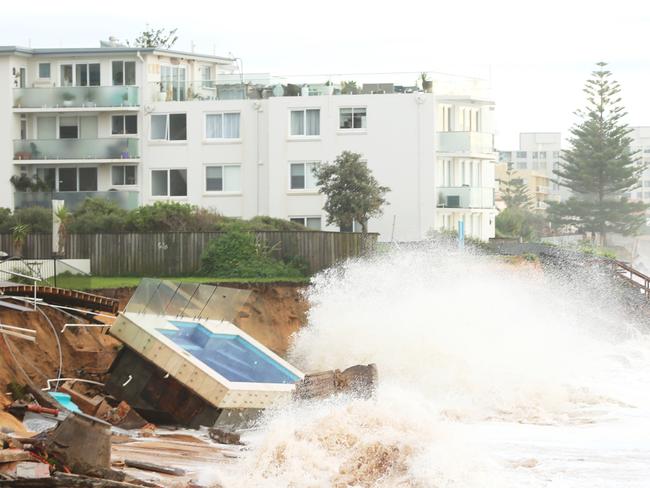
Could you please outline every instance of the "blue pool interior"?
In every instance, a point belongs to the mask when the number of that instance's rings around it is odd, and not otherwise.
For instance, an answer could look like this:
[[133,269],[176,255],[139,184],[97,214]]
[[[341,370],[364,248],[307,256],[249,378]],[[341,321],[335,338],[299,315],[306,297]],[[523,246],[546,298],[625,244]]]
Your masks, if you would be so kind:
[[198,323],[172,320],[168,321],[177,328],[176,330],[164,329],[156,329],[162,334],[228,380],[234,382],[274,383],[291,384],[297,382],[300,378],[292,372],[239,335],[214,333]]

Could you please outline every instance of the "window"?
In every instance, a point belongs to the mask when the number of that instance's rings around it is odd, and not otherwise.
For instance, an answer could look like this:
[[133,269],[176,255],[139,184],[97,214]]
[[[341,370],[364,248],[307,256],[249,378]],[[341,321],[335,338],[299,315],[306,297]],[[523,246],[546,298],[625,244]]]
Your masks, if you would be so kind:
[[171,169],[169,170],[152,170],[152,196],[162,196],[166,197],[183,196],[187,196],[187,170],[183,169]]
[[499,155],[499,161],[504,162],[508,162],[511,160],[512,156],[511,152],[500,152]]
[[643,186],[646,187],[650,187],[650,180],[643,180]]
[[135,65],[135,61],[112,61],[112,81],[114,86],[131,85],[136,85]]
[[201,70],[202,82],[202,86],[205,88],[213,88],[212,73],[211,66],[207,65],[203,65]]
[[171,66],[161,65],[161,91],[168,94],[167,101],[182,101],[186,99],[186,68],[183,66]]
[[206,166],[205,192],[238,192],[241,190],[240,177],[241,169],[240,165],[216,165],[212,166]]
[[78,117],[65,117],[61,116],[59,120],[59,139],[75,139],[79,138],[79,121]]
[[527,169],[527,163],[525,162],[518,162],[517,165],[517,169]]
[[558,151],[554,151],[553,153],[553,157],[554,159],[558,159],[560,155],[560,152]]
[[527,156],[527,152],[525,151],[517,151],[516,157],[519,158],[526,158]]
[[21,115],[20,122],[20,139],[22,140],[26,140],[27,138],[27,120],[25,115]]
[[49,79],[51,75],[51,64],[49,63],[39,63],[38,68],[39,78],[44,79]]
[[65,64],[60,66],[61,80],[61,86],[100,86],[100,63],[83,63],[81,64]]
[[238,139],[240,136],[240,113],[221,113],[217,114],[206,114],[206,139]]
[[354,108],[340,108],[340,122],[339,129],[366,129],[366,108],[361,108],[358,107]]
[[[83,168],[69,167],[57,169],[58,175],[57,181],[58,191],[97,191],[97,168],[81,167]],[[52,173],[41,173],[47,182],[47,178],[51,178]]]
[[73,68],[71,64],[66,65],[61,65],[60,67],[61,79],[61,83],[60,81],[61,86],[73,86]]
[[111,173],[112,175],[112,185],[120,186],[129,185],[137,185],[137,169],[135,165],[117,165],[112,167]]
[[187,140],[186,114],[153,114],[151,117],[151,140]]
[[532,154],[532,158],[534,159],[538,159],[538,152],[533,152]]
[[37,178],[41,181],[45,183],[49,191],[56,191],[56,168],[45,167],[47,168],[37,168],[36,171]]
[[290,221],[300,224],[308,228],[316,230],[321,230],[321,217],[290,217]]
[[137,134],[137,115],[112,115],[112,135],[130,134]]
[[298,163],[290,163],[290,189],[295,190],[312,190],[317,188],[316,179],[314,175],[314,169],[318,166],[319,162],[302,162]]
[[92,63],[90,64],[76,64],[75,67],[76,80],[75,83],[76,86],[100,86],[100,63]]
[[293,136],[316,136],[320,135],[320,109],[308,109],[304,110],[291,110],[291,123],[290,134]]

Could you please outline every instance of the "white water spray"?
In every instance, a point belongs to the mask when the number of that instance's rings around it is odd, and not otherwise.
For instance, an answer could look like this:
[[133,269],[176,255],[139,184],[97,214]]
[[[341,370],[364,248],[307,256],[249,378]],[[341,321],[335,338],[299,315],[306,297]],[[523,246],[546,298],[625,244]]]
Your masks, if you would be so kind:
[[[376,400],[338,398],[324,403],[297,405],[289,410],[268,413],[259,430],[248,439],[253,449],[219,480],[226,486],[364,487],[515,486],[545,486],[547,481],[559,478],[577,470],[559,463],[561,476],[534,439],[522,448],[520,435],[549,437],[560,444],[553,455],[561,455],[565,441],[589,426],[618,422],[636,408],[650,408],[650,402],[640,388],[647,389],[650,360],[650,342],[637,325],[626,319],[610,288],[599,294],[577,288],[575,277],[552,276],[531,265],[517,267],[489,258],[433,249],[394,252],[369,260],[361,260],[317,277],[310,289],[309,325],[296,336],[289,358],[305,371],[344,368],[354,364],[377,363],[380,385]],[[593,280],[601,279],[595,274],[585,273]]]

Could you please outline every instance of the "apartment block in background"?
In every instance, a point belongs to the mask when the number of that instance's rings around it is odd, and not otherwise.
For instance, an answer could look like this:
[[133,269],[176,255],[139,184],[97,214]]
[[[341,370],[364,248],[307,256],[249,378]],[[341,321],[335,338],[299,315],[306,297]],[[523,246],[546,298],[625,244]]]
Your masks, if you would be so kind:
[[312,169],[346,150],[360,153],[380,183],[391,188],[383,216],[370,220],[368,230],[380,233],[382,240],[420,240],[433,230],[456,229],[459,220],[464,220],[467,234],[485,240],[494,235],[494,104],[479,81],[434,80],[432,90],[416,86],[416,74],[398,79],[393,75],[351,75],[297,80],[262,74],[242,75],[231,58],[160,49],[131,48],[104,42],[100,48],[31,49],[0,46],[0,180],[0,207],[50,206],[52,199],[61,199],[73,211],[88,197],[102,197],[126,209],[159,201],[173,200],[201,206],[231,217],[248,218],[261,215],[290,219],[315,229],[340,230],[328,224],[322,208],[325,200],[317,188]]

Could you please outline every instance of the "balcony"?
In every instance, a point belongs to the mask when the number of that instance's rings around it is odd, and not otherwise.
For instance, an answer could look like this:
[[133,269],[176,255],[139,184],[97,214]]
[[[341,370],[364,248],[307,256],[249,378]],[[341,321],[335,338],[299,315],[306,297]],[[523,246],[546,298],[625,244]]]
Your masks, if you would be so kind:
[[547,194],[549,193],[549,187],[547,186],[541,186],[539,185],[535,187],[536,189],[536,193]]
[[489,209],[494,208],[494,188],[484,187],[439,187],[437,203],[438,208],[466,208]]
[[36,206],[48,208],[52,207],[52,200],[63,200],[67,208],[72,211],[77,210],[86,198],[102,198],[115,203],[121,208],[127,210],[138,208],[139,192],[135,191],[106,191],[84,192],[62,191],[64,192],[14,192],[14,205],[16,209]]
[[41,160],[102,160],[139,159],[138,138],[106,138],[104,139],[47,139],[25,140],[14,140],[14,160],[28,160],[32,161]]
[[494,153],[494,139],[493,134],[489,133],[473,132],[437,132],[437,138],[436,143],[438,152],[451,153],[483,154]]
[[85,109],[110,108],[122,109],[135,108],[139,107],[139,88],[135,86],[98,86],[76,87],[67,87],[29,88],[17,88],[13,90],[13,105],[15,109],[59,110],[68,108]]

